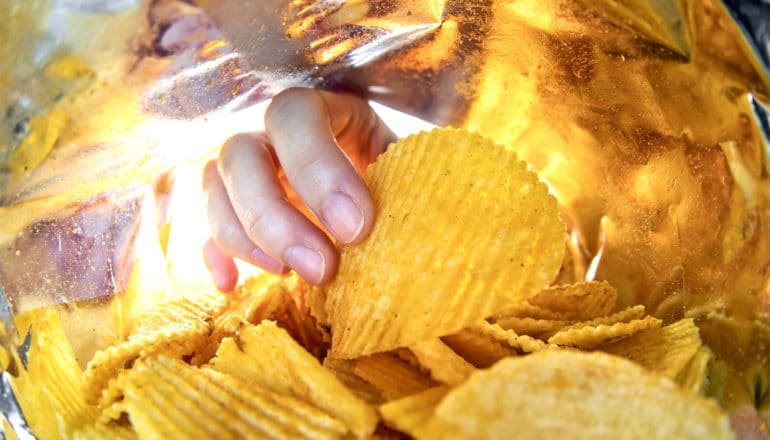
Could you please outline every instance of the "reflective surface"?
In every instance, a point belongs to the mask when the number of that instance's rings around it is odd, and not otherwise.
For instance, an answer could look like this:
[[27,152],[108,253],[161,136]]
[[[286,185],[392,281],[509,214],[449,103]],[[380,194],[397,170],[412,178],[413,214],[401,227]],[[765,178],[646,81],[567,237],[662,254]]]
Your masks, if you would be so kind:
[[[721,360],[711,390],[730,409],[748,405],[770,413],[770,208],[770,140],[768,55],[770,11],[763,1],[521,0],[516,1],[404,0],[227,0],[199,2],[201,9],[179,1],[147,1],[118,13],[74,6],[75,2],[34,1],[0,6],[5,25],[0,55],[19,61],[0,67],[0,90],[5,113],[0,133],[1,252],[37,250],[35,261],[13,267],[2,254],[0,273],[16,278],[15,292],[39,285],[38,267],[59,267],[43,258],[53,242],[52,224],[82,225],[87,205],[105,194],[113,195],[138,182],[158,188],[157,177],[176,164],[199,161],[236,130],[253,129],[253,119],[232,125],[232,116],[286,87],[301,85],[352,91],[443,125],[450,124],[477,130],[515,149],[546,180],[559,200],[570,229],[576,278],[606,279],[619,289],[622,304],[641,303],[668,322],[684,315],[696,317],[704,337]],[[130,239],[127,251],[108,261],[116,247],[87,247],[85,262],[131,264]],[[83,271],[57,271],[55,298],[74,284],[89,285]],[[106,265],[96,265],[94,296],[109,296],[122,291],[121,282],[104,285]],[[37,241],[23,237],[40,226],[45,230]]]

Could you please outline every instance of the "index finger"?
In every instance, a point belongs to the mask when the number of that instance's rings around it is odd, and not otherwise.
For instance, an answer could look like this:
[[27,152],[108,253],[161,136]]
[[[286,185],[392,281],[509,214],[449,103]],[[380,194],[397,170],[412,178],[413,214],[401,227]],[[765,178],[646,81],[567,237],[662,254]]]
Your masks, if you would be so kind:
[[[289,89],[276,96],[266,112],[265,125],[276,155],[290,184],[305,203],[340,242],[347,244],[360,242],[370,230],[374,219],[374,206],[368,190],[351,157],[364,164],[372,161],[394,137],[364,100],[348,95],[343,95],[307,89]],[[339,143],[357,146],[346,154]]]

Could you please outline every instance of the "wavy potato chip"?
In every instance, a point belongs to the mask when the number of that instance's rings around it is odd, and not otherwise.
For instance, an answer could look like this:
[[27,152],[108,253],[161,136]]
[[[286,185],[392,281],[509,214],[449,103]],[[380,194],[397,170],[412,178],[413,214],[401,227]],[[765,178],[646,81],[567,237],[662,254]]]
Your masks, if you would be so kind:
[[511,330],[520,335],[527,335],[543,339],[543,335],[549,336],[570,324],[570,321],[560,320],[537,319],[526,317],[505,317],[496,319],[495,323],[499,325],[504,329]]
[[585,281],[567,285],[553,286],[543,290],[529,299],[529,303],[535,306],[543,308],[558,314],[564,320],[578,321],[591,319],[609,314],[614,310],[617,298],[617,290],[605,281]]
[[297,343],[286,331],[270,321],[264,321],[257,326],[250,325],[239,328],[235,337],[223,339],[216,355],[208,365],[212,369],[230,375],[246,383],[257,384],[281,394],[288,394],[308,402],[330,414],[344,423],[356,436],[366,436],[373,432],[377,423],[377,416],[373,408],[360,400],[339,381],[331,371],[324,369],[316,358]]
[[168,356],[160,355],[137,361],[136,365],[120,379],[125,396],[125,409],[134,428],[140,438],[164,438],[187,439],[215,438],[220,439],[260,438],[338,438],[346,432],[344,424],[314,406],[292,396],[274,393],[256,384],[243,382],[231,376],[206,368],[195,367]]
[[37,309],[23,314],[21,321],[31,322],[28,328],[30,342],[26,366],[19,362],[19,377],[9,376],[11,386],[27,419],[28,425],[38,439],[70,438],[75,430],[96,420],[96,410],[87,404],[83,388],[82,372],[62,327],[59,315],[55,309]]
[[116,440],[133,440],[139,438],[132,428],[126,426],[115,424],[110,424],[96,423],[94,424],[85,426],[74,433],[72,437],[73,440],[101,440],[105,439]]
[[398,430],[414,436],[419,428],[425,425],[431,417],[436,407],[451,389],[449,386],[438,386],[416,394],[400,399],[389,402],[380,406],[379,411],[386,425]]
[[434,381],[429,376],[407,362],[400,359],[395,354],[385,353],[378,353],[353,360],[352,372],[376,388],[386,401],[402,398],[439,385]]
[[380,392],[374,386],[357,375],[353,372],[354,360],[348,360],[334,359],[330,357],[325,357],[323,364],[324,368],[332,372],[339,381],[358,398],[371,405],[378,405],[386,401]]
[[647,316],[641,319],[636,319],[629,322],[620,322],[610,325],[601,324],[563,330],[558,332],[548,339],[549,344],[579,348],[584,349],[591,349],[616,339],[630,336],[641,331],[653,328],[660,327],[662,321],[651,316]]
[[448,335],[529,297],[547,286],[558,272],[564,250],[564,226],[560,218],[556,201],[545,186],[513,152],[479,135],[449,128],[425,132],[397,141],[369,168],[366,179],[374,199],[376,220],[371,233],[363,243],[343,248],[338,274],[327,289],[327,310],[332,326],[332,355],[338,358],[349,358],[411,345],[425,338]]
[[437,381],[445,384],[454,385],[459,384],[477,369],[461,357],[442,341],[437,338],[420,342],[410,347],[413,352],[422,366],[426,367],[430,372],[431,378]]
[[629,359],[651,370],[673,379],[684,369],[702,346],[701,338],[692,318],[685,318],[667,326],[645,330],[618,341],[601,346],[599,350]]
[[215,316],[219,314],[226,301],[224,295],[204,293],[199,295],[179,299],[160,304],[141,317],[132,331],[127,340],[96,353],[89,363],[84,374],[84,388],[88,402],[108,405],[111,400],[120,396],[108,390],[104,399],[101,394],[109,387],[110,381],[116,378],[123,369],[130,367],[132,362],[140,356],[161,352],[180,357],[191,354],[205,344],[214,327]]
[[709,382],[709,366],[714,357],[713,353],[705,346],[701,346],[687,365],[676,375],[676,380],[682,388],[690,390],[695,393],[702,394],[706,393]]
[[547,348],[558,349],[558,347],[551,345],[527,335],[519,335],[511,329],[504,329],[498,324],[489,323],[485,321],[474,327],[484,334],[512,348],[517,349],[525,353],[533,353]]
[[727,415],[720,410],[715,402],[680,389],[673,381],[650,372],[628,360],[599,352],[588,353],[569,350],[545,350],[531,355],[503,360],[488,370],[480,370],[463,383],[449,392],[438,405],[428,422],[415,430],[417,439],[486,439],[499,438],[536,439],[616,439],[729,439],[733,437]]
[[578,329],[589,326],[608,325],[613,325],[622,322],[629,322],[643,317],[645,313],[645,309],[644,305],[634,305],[610,315],[602,316],[586,321],[577,322],[563,328],[564,331],[574,329]]
[[503,358],[511,356],[517,356],[518,352],[509,346],[478,330],[473,328],[466,328],[457,333],[443,337],[442,340],[454,351],[464,359],[477,368],[487,368]]

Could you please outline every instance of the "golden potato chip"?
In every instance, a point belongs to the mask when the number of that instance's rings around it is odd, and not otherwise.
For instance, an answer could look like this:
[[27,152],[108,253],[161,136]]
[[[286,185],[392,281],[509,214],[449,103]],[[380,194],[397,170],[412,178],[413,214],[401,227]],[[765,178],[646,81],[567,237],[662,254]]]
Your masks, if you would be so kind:
[[705,394],[709,383],[709,365],[714,357],[711,350],[704,346],[701,346],[685,368],[676,376],[676,380],[683,388],[699,394]]
[[372,385],[353,373],[354,360],[335,359],[327,356],[324,360],[323,366],[334,374],[341,383],[357,397],[363,401],[371,405],[378,405],[384,402],[385,400],[379,391]]
[[73,440],[102,440],[106,439],[115,440],[133,440],[138,438],[135,432],[129,427],[117,424],[110,424],[96,423],[94,424],[84,426],[73,434]]
[[430,374],[430,370],[420,362],[418,358],[412,350],[408,348],[403,347],[395,350],[388,352],[405,362],[409,365],[423,373]]
[[643,317],[645,313],[645,309],[644,305],[634,305],[613,314],[599,317],[586,321],[577,322],[564,327],[562,330],[566,330],[577,329],[590,326],[607,325],[612,325],[621,322],[629,322]]
[[141,355],[162,352],[180,357],[191,354],[205,343],[213,329],[215,316],[219,314],[226,301],[223,295],[208,293],[203,293],[198,295],[175,300],[160,304],[139,319],[127,340],[96,353],[89,363],[84,374],[84,388],[88,402],[105,405],[110,403],[109,399],[100,398],[103,392],[123,368],[130,367],[131,363]]
[[513,349],[476,329],[468,328],[457,333],[443,337],[442,340],[454,351],[464,359],[477,368],[486,368],[492,365],[504,357],[513,356],[517,356],[518,352]]
[[467,362],[443,342],[439,338],[425,340],[410,347],[412,351],[421,364],[429,370],[431,378],[438,382],[450,385],[455,385],[460,383],[466,379],[472,372],[476,370],[474,366]]
[[187,439],[215,438],[221,439],[260,438],[340,438],[347,431],[343,423],[314,406],[292,396],[275,393],[255,383],[248,383],[210,369],[191,366],[179,360],[161,354],[139,360],[134,367],[120,379],[125,397],[125,408],[132,425],[140,438],[164,438]]
[[4,435],[6,440],[18,440],[18,437],[16,436],[14,431],[7,419],[5,418],[4,414],[0,413],[0,434]]
[[427,375],[392,354],[381,353],[354,359],[352,369],[353,373],[372,385],[377,389],[386,401],[402,398],[425,390],[438,385]]
[[416,394],[400,399],[389,402],[380,406],[379,411],[386,424],[391,427],[407,434],[414,435],[417,428],[424,426],[431,417],[436,407],[451,389],[449,386],[438,386]]
[[368,170],[367,179],[375,204],[376,220],[371,233],[363,243],[343,248],[338,274],[327,289],[327,309],[332,325],[332,354],[338,358],[349,358],[411,345],[425,338],[448,335],[489,316],[504,307],[524,300],[549,284],[558,271],[564,249],[564,226],[560,219],[556,201],[545,186],[513,152],[479,135],[449,128],[421,133],[401,140],[389,147]]
[[539,338],[547,337],[559,330],[570,324],[570,321],[560,320],[555,320],[537,319],[526,317],[505,317],[494,320],[499,325],[504,329],[511,330],[520,335],[527,335]]
[[326,309],[326,302],[327,298],[325,289],[324,287],[312,285],[308,287],[307,300],[308,307],[309,307],[311,316],[322,326],[330,326],[330,321]]
[[[549,345],[542,341],[525,335],[519,335],[512,330],[503,329],[499,324],[493,324],[485,321],[474,327],[484,334],[500,342],[505,344],[509,347],[520,350],[525,353],[531,353],[549,348]],[[558,347],[552,346],[550,348],[558,349]]]
[[629,322],[621,322],[610,325],[606,325],[602,324],[594,326],[587,326],[579,328],[574,328],[560,331],[548,339],[549,344],[561,345],[585,349],[591,349],[597,347],[602,344],[621,338],[629,336],[641,331],[658,327],[662,324],[659,319],[649,316],[640,319],[633,320]]
[[365,436],[373,432],[377,423],[377,415],[373,408],[357,398],[328,370],[323,368],[315,357],[301,347],[286,331],[270,321],[264,321],[258,325],[245,326],[238,330],[235,337],[223,339],[216,355],[209,364],[212,369],[232,376],[246,383],[260,385],[270,390],[291,395],[310,403],[340,420],[357,436]]
[[63,330],[58,313],[52,309],[37,309],[23,314],[21,321],[26,320],[33,323],[28,327],[30,339],[26,368],[19,363],[19,377],[10,377],[11,386],[27,419],[28,425],[35,435],[42,439],[71,437],[74,431],[85,425],[92,423],[96,417],[96,410],[88,405],[82,388],[83,384],[82,372],[72,349]]
[[670,325],[658,328],[653,328],[639,332],[621,340],[604,345],[598,348],[602,351],[629,359],[651,370],[673,379],[682,371],[696,354],[702,345],[698,329],[691,318],[685,318]]
[[319,359],[328,349],[328,342],[312,317],[305,300],[309,286],[294,273],[288,276],[280,276],[264,273],[249,278],[237,287],[233,295],[228,295],[229,302],[224,312],[216,318],[214,328],[205,345],[190,361],[194,365],[203,365],[213,357],[222,338],[233,335],[244,323],[257,324],[264,320],[276,321],[278,325],[287,330],[298,343]]
[[636,439],[728,439],[733,437],[727,415],[720,410],[715,402],[682,390],[671,380],[649,372],[630,361],[599,352],[589,353],[570,350],[545,350],[531,355],[505,359],[489,369],[476,372],[467,381],[450,391],[438,405],[427,424],[415,430],[417,439],[485,439],[498,438],[537,439],[565,438],[576,439],[617,438]]
[[508,305],[502,310],[492,315],[493,320],[511,317],[526,318],[552,320],[564,320],[561,314],[533,305],[528,302],[515,303],[517,304]]
[[557,313],[563,320],[586,320],[609,314],[614,310],[617,298],[617,293],[614,287],[604,281],[590,281],[588,282],[580,282],[573,284],[549,287],[528,299],[531,304]]

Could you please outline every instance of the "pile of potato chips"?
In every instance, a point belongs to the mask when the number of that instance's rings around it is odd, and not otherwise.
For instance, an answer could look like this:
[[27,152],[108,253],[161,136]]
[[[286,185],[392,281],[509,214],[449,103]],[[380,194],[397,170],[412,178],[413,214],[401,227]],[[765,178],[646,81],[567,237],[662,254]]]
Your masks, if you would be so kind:
[[82,373],[52,310],[24,318],[32,323],[29,363],[13,384],[32,429],[41,438],[428,438],[732,438],[728,418],[713,400],[703,397],[711,355],[689,318],[666,326],[639,306],[616,310],[617,291],[608,283],[595,281],[551,285],[565,261],[565,233],[556,201],[512,151],[468,132],[445,129],[408,137],[391,146],[366,174],[377,208],[377,223],[366,242],[343,250],[339,276],[325,289],[309,286],[295,276],[252,278],[230,295],[196,294],[161,305],[139,320],[126,340],[95,355]]

